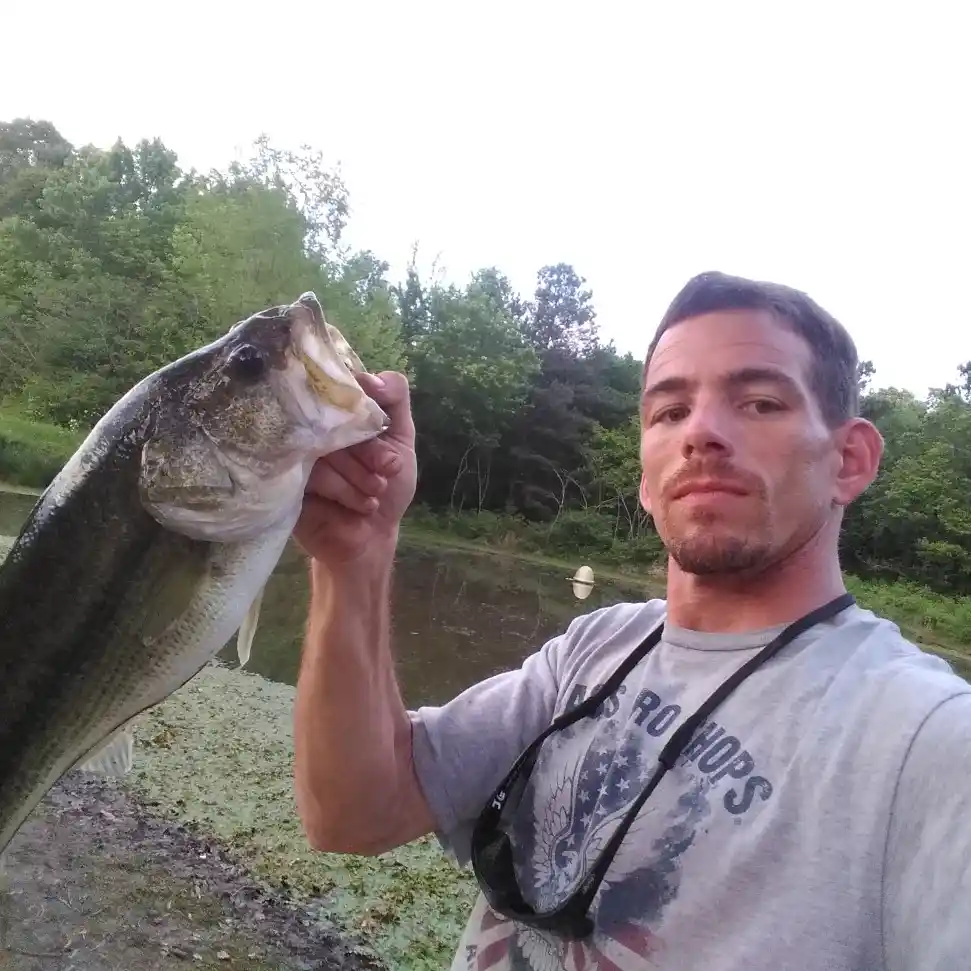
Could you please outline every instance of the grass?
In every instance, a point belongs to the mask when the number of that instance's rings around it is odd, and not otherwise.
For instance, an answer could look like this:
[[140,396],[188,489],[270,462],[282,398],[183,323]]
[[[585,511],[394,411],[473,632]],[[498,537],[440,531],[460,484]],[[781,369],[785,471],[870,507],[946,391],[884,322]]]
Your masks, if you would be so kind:
[[971,679],[971,597],[949,597],[908,581],[882,582],[869,582],[849,575],[846,579],[848,590],[855,595],[860,605],[897,623],[904,635],[914,642],[948,660],[963,677]]
[[9,409],[1,409],[0,414],[0,478],[14,487],[37,489],[45,487],[53,478],[83,440],[84,432],[75,432],[43,422],[38,422]]

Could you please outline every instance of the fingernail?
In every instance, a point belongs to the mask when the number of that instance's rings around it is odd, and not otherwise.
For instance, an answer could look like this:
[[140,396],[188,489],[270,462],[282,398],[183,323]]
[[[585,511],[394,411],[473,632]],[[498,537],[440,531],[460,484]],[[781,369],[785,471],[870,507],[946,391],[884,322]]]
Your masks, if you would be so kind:
[[376,390],[383,390],[386,388],[386,384],[384,380],[376,375],[370,375],[370,379],[372,383]]

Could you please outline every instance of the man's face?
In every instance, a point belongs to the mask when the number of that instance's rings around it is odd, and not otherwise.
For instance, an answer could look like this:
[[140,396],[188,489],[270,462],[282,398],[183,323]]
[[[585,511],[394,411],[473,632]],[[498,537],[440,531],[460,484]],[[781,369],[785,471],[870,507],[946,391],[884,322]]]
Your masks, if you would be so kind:
[[811,350],[800,336],[762,311],[730,311],[707,314],[678,323],[662,335],[648,369],[641,406],[641,502],[651,514],[668,552],[684,572],[705,575],[758,571],[773,564],[804,543],[836,513],[833,500],[844,501],[837,479],[842,465],[840,431],[827,428],[810,387]]

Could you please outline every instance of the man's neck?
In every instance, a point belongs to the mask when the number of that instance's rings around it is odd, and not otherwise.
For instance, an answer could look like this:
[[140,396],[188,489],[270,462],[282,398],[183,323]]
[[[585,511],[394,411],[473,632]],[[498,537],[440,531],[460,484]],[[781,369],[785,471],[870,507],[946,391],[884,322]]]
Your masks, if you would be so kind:
[[834,547],[825,529],[786,558],[755,575],[739,576],[699,576],[682,572],[675,562],[669,558],[667,589],[667,618],[671,625],[697,631],[728,633],[752,631],[789,623],[847,591]]

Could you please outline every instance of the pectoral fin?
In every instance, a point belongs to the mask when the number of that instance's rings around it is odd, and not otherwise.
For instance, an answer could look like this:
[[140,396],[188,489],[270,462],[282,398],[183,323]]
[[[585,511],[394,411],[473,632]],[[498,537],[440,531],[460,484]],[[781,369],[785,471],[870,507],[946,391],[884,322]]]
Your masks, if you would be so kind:
[[127,722],[111,734],[104,745],[75,767],[81,771],[108,776],[126,776],[132,769],[134,740],[131,722]]
[[265,590],[265,586],[260,589],[245,616],[239,630],[237,640],[237,650],[240,667],[244,667],[249,660],[252,643],[256,632],[263,597]]

